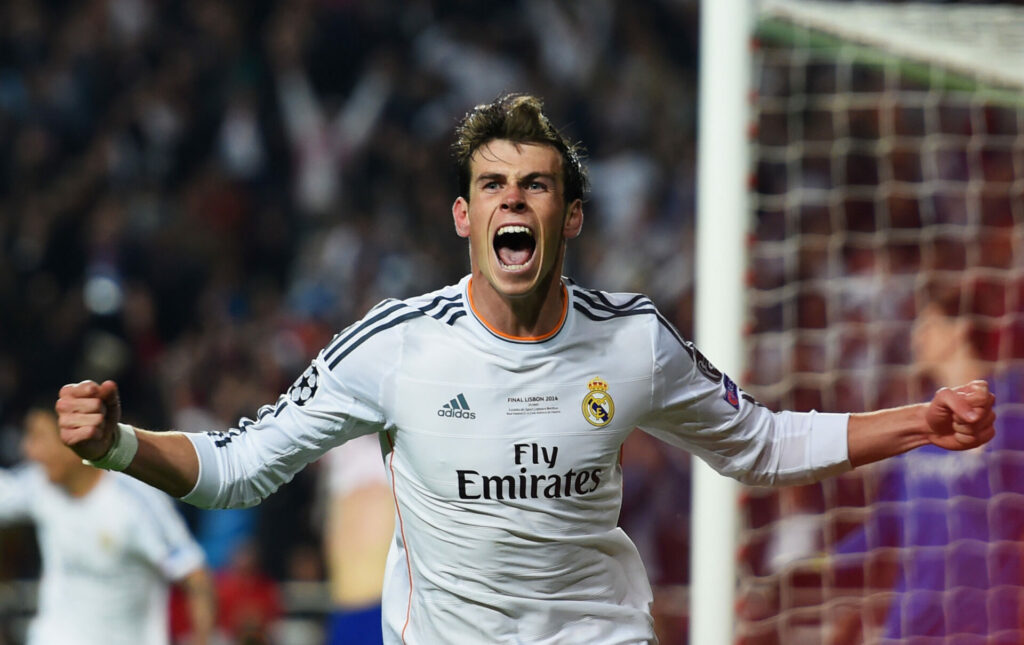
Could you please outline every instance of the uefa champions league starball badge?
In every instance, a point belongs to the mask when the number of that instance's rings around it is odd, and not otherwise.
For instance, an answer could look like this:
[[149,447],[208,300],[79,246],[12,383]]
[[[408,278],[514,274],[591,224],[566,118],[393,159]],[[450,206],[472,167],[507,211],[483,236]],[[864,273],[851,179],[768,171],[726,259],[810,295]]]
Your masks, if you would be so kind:
[[587,383],[588,391],[582,402],[582,411],[583,415],[589,423],[597,427],[604,427],[611,421],[614,414],[614,402],[608,391],[609,384],[599,377],[594,377]]
[[294,383],[291,387],[288,393],[288,398],[297,405],[302,406],[310,400],[317,391],[319,377],[318,372],[314,364],[311,364],[299,378]]

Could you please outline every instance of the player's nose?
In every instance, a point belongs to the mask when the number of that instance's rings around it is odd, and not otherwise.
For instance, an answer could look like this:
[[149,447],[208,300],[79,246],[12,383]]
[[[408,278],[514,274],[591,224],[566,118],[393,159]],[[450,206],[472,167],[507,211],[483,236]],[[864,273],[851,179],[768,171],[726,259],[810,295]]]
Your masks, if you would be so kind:
[[520,186],[512,184],[506,190],[503,196],[501,207],[504,210],[514,212],[522,212],[526,206],[523,196],[523,192]]

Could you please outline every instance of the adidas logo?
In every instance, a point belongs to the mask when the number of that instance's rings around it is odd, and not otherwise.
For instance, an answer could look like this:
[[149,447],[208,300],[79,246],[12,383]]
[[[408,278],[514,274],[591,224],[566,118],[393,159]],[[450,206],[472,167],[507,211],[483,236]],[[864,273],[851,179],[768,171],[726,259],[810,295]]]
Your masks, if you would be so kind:
[[461,393],[437,410],[437,416],[442,417],[464,419],[475,419],[476,414],[471,411],[468,403],[463,393]]

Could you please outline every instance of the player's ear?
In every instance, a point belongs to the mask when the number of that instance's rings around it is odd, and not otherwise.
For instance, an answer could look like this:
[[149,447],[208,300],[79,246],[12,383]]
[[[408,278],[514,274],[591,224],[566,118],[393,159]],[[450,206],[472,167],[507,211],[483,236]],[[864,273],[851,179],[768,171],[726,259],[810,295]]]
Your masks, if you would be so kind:
[[459,236],[464,238],[469,237],[470,231],[470,223],[468,213],[468,201],[460,195],[454,202],[452,208],[452,213],[456,232]]
[[565,239],[573,239],[581,233],[584,218],[581,199],[576,199],[568,207],[563,227],[563,232]]

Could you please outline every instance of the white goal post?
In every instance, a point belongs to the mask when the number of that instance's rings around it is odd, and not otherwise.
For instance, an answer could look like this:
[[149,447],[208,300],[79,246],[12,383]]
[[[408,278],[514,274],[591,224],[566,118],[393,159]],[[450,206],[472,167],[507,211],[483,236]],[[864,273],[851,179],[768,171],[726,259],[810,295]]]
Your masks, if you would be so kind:
[[[749,0],[715,0],[701,4],[697,171],[695,340],[705,354],[720,369],[737,377],[742,367],[741,327],[743,318],[746,223],[749,215],[746,188],[748,149],[746,124],[749,112],[748,100],[750,63],[748,48],[753,15]],[[700,460],[693,460],[689,621],[689,642],[712,645],[732,643],[738,517],[735,510],[739,490],[737,483],[719,475]]]

